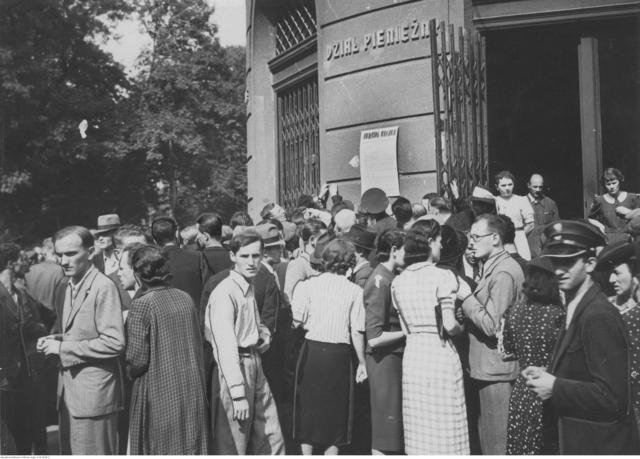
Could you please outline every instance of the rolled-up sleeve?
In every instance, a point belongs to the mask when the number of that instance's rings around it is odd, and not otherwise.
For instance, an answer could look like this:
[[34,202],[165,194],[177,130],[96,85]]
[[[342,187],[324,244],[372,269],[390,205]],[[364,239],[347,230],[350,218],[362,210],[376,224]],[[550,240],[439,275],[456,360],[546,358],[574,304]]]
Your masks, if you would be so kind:
[[352,331],[355,330],[355,331],[364,332],[365,330],[365,313],[363,299],[363,292],[361,288],[358,288],[358,290],[355,294],[350,313],[350,327]]
[[297,284],[294,289],[291,300],[292,319],[295,326],[304,326],[307,321],[309,312],[308,308],[309,304],[307,288],[307,284],[304,281]]
[[365,313],[365,329],[367,341],[378,337],[382,334],[385,323],[386,311],[390,297],[390,284],[385,278],[379,278],[377,280],[370,278],[365,285],[363,292],[363,297]]

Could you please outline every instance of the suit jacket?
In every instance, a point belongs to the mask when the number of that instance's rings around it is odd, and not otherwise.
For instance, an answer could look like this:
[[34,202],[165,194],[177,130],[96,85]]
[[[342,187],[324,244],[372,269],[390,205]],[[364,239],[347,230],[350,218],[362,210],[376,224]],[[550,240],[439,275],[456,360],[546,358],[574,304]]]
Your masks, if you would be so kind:
[[9,291],[2,285],[0,286],[0,390],[8,390],[12,391],[25,390],[32,367],[30,358],[33,354],[36,339],[47,334],[47,329],[34,312],[25,301],[32,301],[25,292],[16,290],[18,301],[16,302]]
[[282,295],[275,277],[262,262],[253,281],[255,300],[263,322],[268,328],[273,338],[275,336],[276,326],[278,317],[278,313],[283,303]]
[[172,277],[169,281],[169,285],[173,287],[184,291],[190,295],[195,305],[200,303],[204,283],[208,279],[209,274],[206,262],[202,253],[193,250],[183,249],[175,245],[167,245],[162,250],[163,254],[168,258],[169,263],[169,267]]
[[104,267],[105,269],[104,262],[104,258],[101,253],[98,253],[93,255],[92,261],[93,265],[102,273],[104,273]]
[[609,303],[597,283],[593,284],[577,305],[568,329],[562,332],[554,351],[550,372],[556,376],[551,401],[559,420],[561,454],[613,454],[638,453],[640,449],[633,415],[628,415],[629,397],[628,347],[623,321],[615,307]]
[[111,280],[92,266],[78,287],[75,297],[70,285],[66,289],[62,322],[62,340],[60,348],[60,368],[58,384],[58,405],[63,397],[70,414],[75,417],[85,418],[106,415],[122,409],[123,401],[121,373],[117,357],[125,350],[125,340],[120,300],[117,288]]
[[473,295],[466,299],[462,306],[466,316],[471,322],[469,341],[469,361],[471,378],[486,381],[510,381],[516,379],[518,372],[518,365],[516,361],[504,362],[501,354],[498,350],[496,334],[499,328],[500,321],[507,309],[517,301],[521,294],[524,278],[524,274],[520,266],[507,252],[504,251],[485,263],[484,271],[477,285]]

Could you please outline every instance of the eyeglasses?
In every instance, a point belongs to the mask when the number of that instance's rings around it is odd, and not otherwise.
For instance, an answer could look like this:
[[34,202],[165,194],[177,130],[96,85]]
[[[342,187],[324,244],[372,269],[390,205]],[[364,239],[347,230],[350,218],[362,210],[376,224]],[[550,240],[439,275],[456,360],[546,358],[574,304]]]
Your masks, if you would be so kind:
[[473,234],[469,234],[469,239],[473,242],[477,242],[481,239],[485,237],[492,235],[496,233],[488,233],[486,234],[481,235]]

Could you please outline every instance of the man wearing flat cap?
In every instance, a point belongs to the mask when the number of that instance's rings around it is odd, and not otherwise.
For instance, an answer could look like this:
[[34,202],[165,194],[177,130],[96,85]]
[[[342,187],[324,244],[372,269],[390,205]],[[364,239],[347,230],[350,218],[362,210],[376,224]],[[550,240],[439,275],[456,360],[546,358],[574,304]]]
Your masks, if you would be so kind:
[[104,215],[100,215],[97,220],[97,228],[95,231],[95,236],[98,246],[102,251],[93,257],[92,261],[98,270],[108,276],[112,274],[117,273],[119,261],[115,251],[113,236],[115,232],[121,225],[120,217],[116,214],[108,214]]
[[378,188],[370,188],[364,192],[361,198],[360,209],[361,213],[367,216],[368,223],[371,230],[377,234],[381,234],[385,231],[390,229],[397,228],[397,221],[385,212],[389,204],[389,200],[384,191]]
[[549,225],[545,230],[546,240],[542,255],[551,259],[561,289],[566,296],[567,308],[566,321],[554,350],[550,368],[528,367],[521,373],[527,380],[527,385],[543,400],[548,400],[558,417],[560,454],[627,454],[640,452],[640,444],[629,397],[628,345],[623,322],[616,308],[609,302],[592,276],[596,266],[596,249],[605,245],[605,235],[592,224],[581,221],[561,220]]

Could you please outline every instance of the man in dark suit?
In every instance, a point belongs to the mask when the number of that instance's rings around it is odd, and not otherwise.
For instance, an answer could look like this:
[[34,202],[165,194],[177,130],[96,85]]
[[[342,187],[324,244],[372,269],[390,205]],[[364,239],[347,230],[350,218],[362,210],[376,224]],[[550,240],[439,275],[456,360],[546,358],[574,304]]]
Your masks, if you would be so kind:
[[120,217],[116,214],[106,214],[98,217],[97,222],[97,228],[95,231],[95,237],[97,245],[100,249],[100,253],[94,253],[92,260],[95,267],[101,272],[108,276],[118,271],[118,259],[115,250],[113,238],[114,233],[121,225]]
[[211,275],[231,268],[233,264],[230,259],[229,250],[223,247],[222,242],[222,229],[223,225],[221,217],[216,213],[213,212],[201,214],[196,220],[198,231],[197,242],[201,248]]
[[46,453],[46,435],[43,414],[35,404],[43,401],[36,398],[36,378],[42,376],[34,374],[36,369],[41,373],[43,362],[39,356],[34,356],[36,339],[47,334],[47,328],[39,318],[37,304],[25,291],[16,289],[14,285],[15,272],[14,267],[20,257],[20,249],[16,244],[4,243],[0,245],[0,331],[1,335],[0,358],[0,418],[6,427],[0,439],[0,455],[15,454],[30,455],[34,446],[37,454]]
[[591,278],[596,265],[596,248],[605,245],[605,237],[594,225],[579,221],[561,220],[545,228],[546,241],[542,256],[548,256],[554,265],[560,288],[565,292],[567,303],[567,319],[554,351],[551,368],[529,367],[523,371],[528,386],[543,400],[548,400],[558,416],[560,454],[630,454],[640,452],[640,443],[629,398],[628,346],[624,326],[619,313],[603,294],[599,285]]
[[164,255],[168,258],[170,271],[172,276],[168,283],[173,287],[184,291],[190,295],[196,305],[200,304],[203,286],[204,283],[209,276],[207,265],[203,255],[199,252],[192,250],[180,248],[178,241],[179,230],[177,224],[174,219],[167,217],[162,217],[157,219],[152,223],[151,230],[152,236],[157,245],[161,247]]

